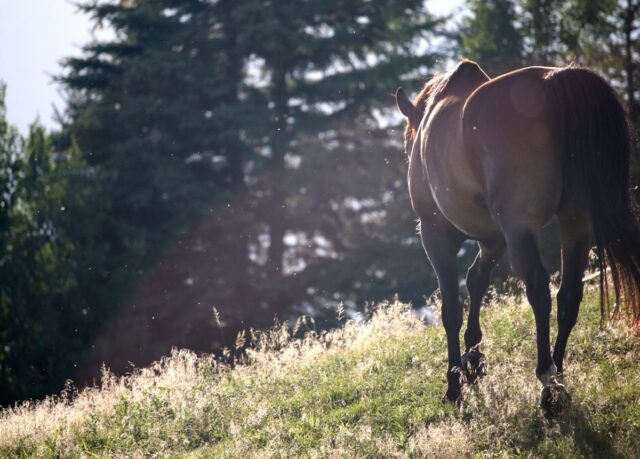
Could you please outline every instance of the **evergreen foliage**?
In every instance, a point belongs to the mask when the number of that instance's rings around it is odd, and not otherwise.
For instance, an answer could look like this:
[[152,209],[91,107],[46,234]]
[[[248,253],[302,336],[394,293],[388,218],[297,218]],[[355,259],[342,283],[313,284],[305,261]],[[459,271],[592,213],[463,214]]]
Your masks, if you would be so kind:
[[461,43],[463,53],[470,58],[479,62],[484,70],[492,77],[521,66],[523,61],[523,37],[516,25],[516,13],[513,0],[469,0],[468,7],[471,15],[464,20],[461,26]]
[[72,376],[74,363],[81,346],[85,344],[98,310],[84,300],[80,284],[89,289],[92,279],[91,266],[84,263],[90,256],[91,244],[84,244],[84,253],[78,252],[83,240],[92,239],[92,227],[89,222],[86,205],[90,202],[90,196],[84,183],[83,163],[75,149],[62,153],[56,153],[43,127],[34,123],[26,140],[7,122],[4,102],[5,88],[3,84],[0,88],[0,363],[0,406],[15,400],[59,390],[66,378]]

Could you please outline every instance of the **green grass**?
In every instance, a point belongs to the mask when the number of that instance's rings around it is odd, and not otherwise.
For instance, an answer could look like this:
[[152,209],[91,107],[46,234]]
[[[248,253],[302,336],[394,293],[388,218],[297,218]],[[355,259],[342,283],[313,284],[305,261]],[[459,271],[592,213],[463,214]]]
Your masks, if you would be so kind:
[[0,457],[213,457],[640,457],[640,350],[638,337],[620,328],[600,330],[596,295],[589,292],[569,345],[565,381],[574,401],[571,408],[559,420],[545,420],[538,407],[540,387],[534,375],[535,355],[533,318],[529,306],[519,300],[498,299],[483,309],[482,320],[489,374],[476,386],[466,388],[464,402],[459,408],[441,401],[445,386],[446,351],[444,330],[422,324],[402,304],[382,305],[365,324],[348,323],[341,329],[320,336],[309,335],[303,340],[291,340],[283,328],[263,337],[261,349],[251,352],[246,363],[232,370],[214,361],[180,350],[153,367],[121,380],[106,375],[101,388],[85,391],[72,399],[63,397],[4,411],[0,416]]

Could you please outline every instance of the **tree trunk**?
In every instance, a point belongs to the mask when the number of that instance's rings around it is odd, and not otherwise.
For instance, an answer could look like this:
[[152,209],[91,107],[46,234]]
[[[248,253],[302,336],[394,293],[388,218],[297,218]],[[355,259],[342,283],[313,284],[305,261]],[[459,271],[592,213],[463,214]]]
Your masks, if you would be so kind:
[[[250,285],[247,231],[245,222],[247,210],[246,206],[248,189],[245,182],[244,169],[244,158],[245,146],[240,137],[241,126],[235,120],[227,122],[226,129],[234,135],[226,146],[227,151],[228,167],[225,175],[228,181],[229,193],[233,198],[229,208],[231,227],[227,227],[227,251],[228,259],[226,263],[230,283],[233,287],[234,293],[234,300],[247,295]],[[233,91],[229,93],[225,102],[231,107],[240,104],[238,92],[242,77],[242,63],[237,52],[237,31],[233,16],[234,0],[223,0],[220,4],[225,29],[227,56],[227,67],[225,71],[230,79],[237,82]]]
[[635,87],[634,74],[636,66],[633,54],[633,44],[634,46],[633,33],[635,30],[635,22],[638,9],[638,4],[632,0],[627,0],[627,6],[624,15],[625,54],[626,89],[629,114],[633,124],[636,125],[638,121],[638,103],[635,94]]
[[283,275],[284,236],[286,229],[286,217],[285,204],[286,192],[283,182],[285,178],[285,155],[288,144],[288,134],[286,130],[287,105],[286,82],[286,72],[283,66],[274,70],[273,80],[274,120],[274,130],[272,138],[272,163],[270,169],[270,176],[271,198],[268,204],[270,243],[268,254],[269,265],[271,273],[275,278]]

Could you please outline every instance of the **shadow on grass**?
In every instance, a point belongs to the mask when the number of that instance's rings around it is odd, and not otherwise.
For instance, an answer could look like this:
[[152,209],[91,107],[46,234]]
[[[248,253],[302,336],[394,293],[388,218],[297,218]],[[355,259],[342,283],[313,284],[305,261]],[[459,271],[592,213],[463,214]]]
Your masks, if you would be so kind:
[[614,438],[611,431],[599,431],[593,428],[591,422],[589,421],[590,415],[584,408],[579,405],[574,405],[559,423],[564,434],[573,438],[575,447],[582,457],[593,457],[622,458],[626,457],[616,447],[614,443]]
[[516,437],[518,441],[513,445],[521,450],[530,452],[539,457],[555,457],[569,455],[578,457],[611,458],[617,459],[626,457],[617,447],[613,432],[594,429],[590,420],[591,416],[588,411],[578,405],[573,405],[566,413],[556,420],[547,420],[538,414],[527,418],[529,419],[519,426],[520,434]]

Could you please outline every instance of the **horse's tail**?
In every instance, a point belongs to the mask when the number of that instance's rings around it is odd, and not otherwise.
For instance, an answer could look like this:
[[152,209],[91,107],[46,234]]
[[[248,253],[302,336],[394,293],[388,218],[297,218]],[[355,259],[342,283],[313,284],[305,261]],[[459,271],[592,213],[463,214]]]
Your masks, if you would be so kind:
[[640,320],[640,228],[633,212],[632,197],[630,191],[630,163],[632,148],[630,129],[625,110],[613,88],[599,75],[587,69],[569,67],[552,72],[547,77],[549,100],[557,116],[556,123],[559,144],[564,151],[564,164],[563,168],[565,192],[575,193],[584,201],[591,218],[600,273],[601,319],[609,318],[608,270],[611,275],[615,298],[614,317],[624,310],[636,323]]

